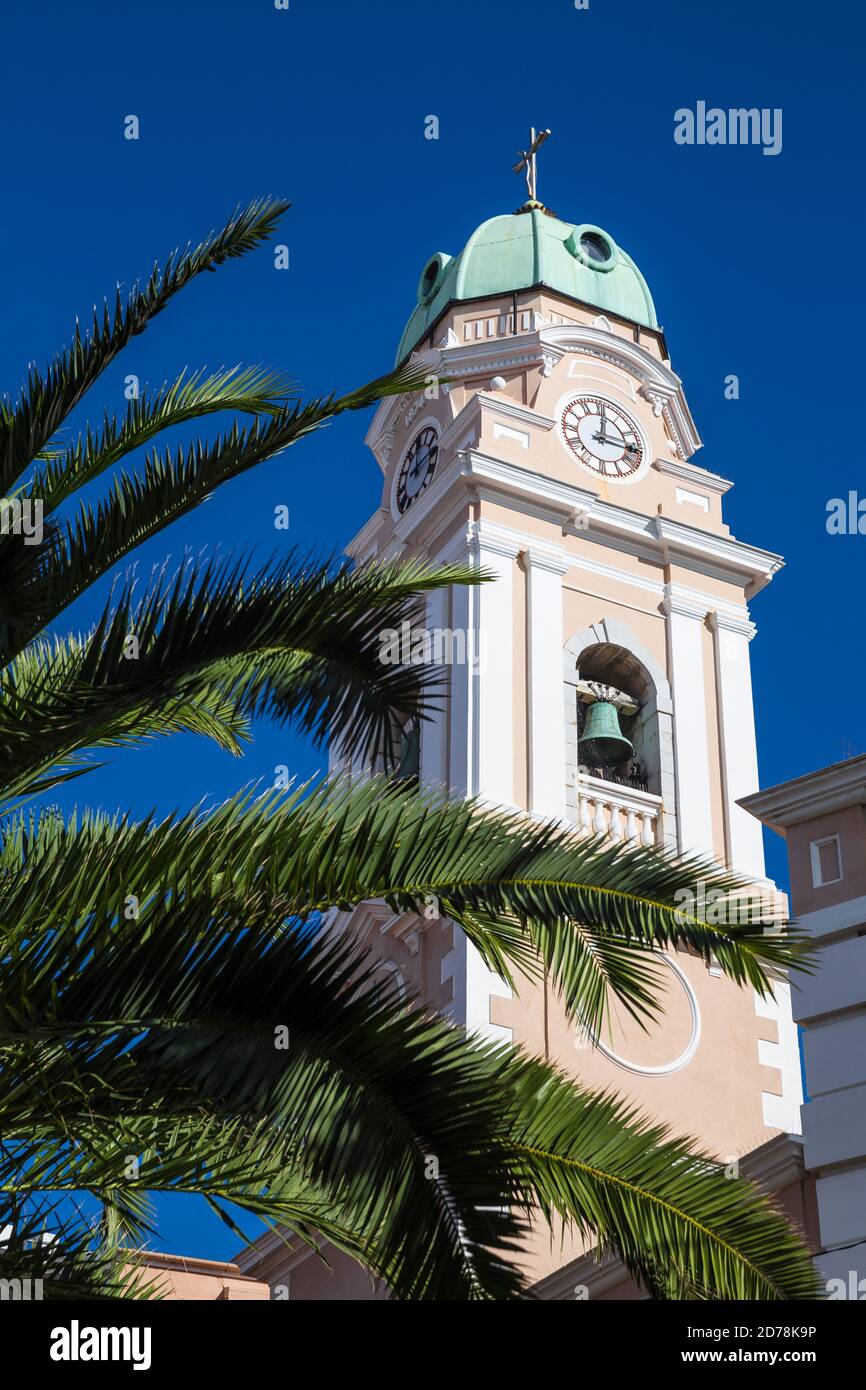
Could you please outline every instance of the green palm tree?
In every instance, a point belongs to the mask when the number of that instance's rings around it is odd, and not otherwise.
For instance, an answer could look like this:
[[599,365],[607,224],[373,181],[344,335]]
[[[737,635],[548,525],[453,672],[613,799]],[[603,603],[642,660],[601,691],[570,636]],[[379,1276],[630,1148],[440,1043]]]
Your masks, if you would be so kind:
[[[432,896],[505,980],[547,973],[570,1015],[597,1031],[614,1002],[645,1022],[659,1013],[653,951],[682,944],[759,992],[802,957],[802,942],[749,921],[724,928],[679,912],[675,891],[698,876],[726,892],[736,885],[712,867],[585,841],[567,829],[428,794],[386,777],[353,784],[333,778],[283,794],[244,792],[218,808],[161,821],[23,807],[22,802],[90,770],[99,751],[187,729],[240,753],[260,712],[294,726],[319,744],[334,736],[368,758],[392,761],[395,716],[424,717],[437,693],[435,672],[380,664],[378,634],[409,616],[420,594],[439,586],[484,581],[475,570],[417,564],[347,569],[297,556],[256,570],[248,559],[192,563],[143,587],[121,576],[97,624],[83,636],[57,632],[63,610],[146,540],[203,501],[217,486],[289,447],[339,413],[418,386],[426,367],[413,366],[347,395],[303,403],[259,368],[198,374],[149,393],[62,445],[60,429],[116,355],[195,276],[261,245],[287,204],[256,202],[195,248],[173,256],[41,373],[32,367],[19,396],[0,405],[4,534],[0,535],[0,931],[0,1278],[41,1277],[48,1296],[145,1295],[133,1252],[152,1236],[151,1192],[197,1193],[234,1229],[239,1208],[318,1246],[325,1240],[360,1260],[400,1298],[515,1297],[524,1290],[516,1256],[531,1212],[564,1221],[615,1252],[656,1297],[777,1298],[812,1296],[816,1285],[805,1246],[756,1188],[726,1182],[717,1164],[608,1097],[592,1094],[539,1059],[486,1046],[376,986],[350,938],[335,940],[321,927],[327,911],[383,897],[398,910],[420,910]],[[158,437],[171,426],[228,410],[236,420],[212,442],[162,449]],[[43,505],[44,541],[26,546],[13,526],[36,501]],[[100,503],[74,502],[80,488],[104,477]],[[136,450],[146,450],[137,472],[124,467]]]

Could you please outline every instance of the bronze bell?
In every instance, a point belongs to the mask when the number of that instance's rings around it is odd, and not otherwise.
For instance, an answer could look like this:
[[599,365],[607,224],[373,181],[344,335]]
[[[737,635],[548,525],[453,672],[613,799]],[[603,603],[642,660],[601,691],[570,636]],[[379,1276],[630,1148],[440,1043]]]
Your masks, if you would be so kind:
[[589,707],[583,732],[579,740],[579,747],[583,758],[589,765],[616,765],[635,755],[633,745],[622,733],[616,708],[610,701],[598,700]]
[[401,730],[399,760],[394,775],[397,780],[416,780],[420,772],[420,721],[409,718]]

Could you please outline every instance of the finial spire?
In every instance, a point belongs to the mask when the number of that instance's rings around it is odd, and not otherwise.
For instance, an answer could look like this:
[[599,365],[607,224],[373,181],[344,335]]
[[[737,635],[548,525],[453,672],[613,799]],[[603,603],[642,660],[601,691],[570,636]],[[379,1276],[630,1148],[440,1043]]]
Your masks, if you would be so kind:
[[524,171],[529,198],[529,202],[533,203],[537,202],[537,171],[536,160],[537,152],[541,145],[551,134],[551,129],[545,129],[537,132],[533,126],[530,131],[530,143],[527,150],[518,151],[519,161],[513,167],[515,174]]

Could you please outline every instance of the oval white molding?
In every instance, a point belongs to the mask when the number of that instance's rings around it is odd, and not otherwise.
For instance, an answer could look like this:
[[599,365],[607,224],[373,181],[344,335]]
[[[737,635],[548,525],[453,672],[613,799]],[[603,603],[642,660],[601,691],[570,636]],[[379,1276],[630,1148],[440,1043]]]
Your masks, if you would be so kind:
[[679,965],[667,955],[658,952],[658,959],[671,970],[681,985],[689,1004],[692,1025],[690,1038],[684,1050],[672,1061],[656,1066],[648,1066],[633,1062],[621,1056],[599,1040],[588,1029],[588,1035],[599,1051],[613,1063],[634,1074],[656,1076],[671,1074],[685,1067],[693,1057],[700,1042],[701,1030],[701,1018],[698,1002],[693,990],[685,974]]

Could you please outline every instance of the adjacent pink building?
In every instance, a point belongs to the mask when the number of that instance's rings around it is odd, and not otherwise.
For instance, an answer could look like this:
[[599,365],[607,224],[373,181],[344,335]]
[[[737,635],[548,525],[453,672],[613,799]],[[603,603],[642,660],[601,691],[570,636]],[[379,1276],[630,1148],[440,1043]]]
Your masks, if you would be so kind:
[[831,1297],[866,1299],[866,755],[861,755],[745,798],[742,805],[786,839],[790,868],[792,908],[801,928],[808,932],[819,954],[816,974],[798,977],[792,995],[794,1016],[801,1028],[808,1103],[803,1108],[804,1159],[815,1181],[821,1254],[819,1261]]

